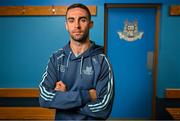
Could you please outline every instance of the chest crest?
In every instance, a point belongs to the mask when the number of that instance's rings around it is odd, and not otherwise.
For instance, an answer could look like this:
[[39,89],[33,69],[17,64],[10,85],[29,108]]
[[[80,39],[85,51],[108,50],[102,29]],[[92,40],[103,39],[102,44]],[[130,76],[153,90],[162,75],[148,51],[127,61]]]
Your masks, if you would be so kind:
[[88,67],[87,65],[86,67],[83,71],[84,74],[87,75],[92,75],[94,71],[93,70],[92,66]]

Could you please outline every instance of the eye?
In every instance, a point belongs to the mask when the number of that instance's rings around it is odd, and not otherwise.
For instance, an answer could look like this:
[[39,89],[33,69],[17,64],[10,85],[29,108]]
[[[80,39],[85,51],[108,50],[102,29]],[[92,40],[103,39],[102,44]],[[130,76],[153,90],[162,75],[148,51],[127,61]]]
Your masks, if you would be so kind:
[[74,21],[75,20],[71,18],[69,19],[68,20],[69,23],[73,23]]
[[88,21],[87,20],[86,18],[81,18],[81,20],[80,21],[84,23]]

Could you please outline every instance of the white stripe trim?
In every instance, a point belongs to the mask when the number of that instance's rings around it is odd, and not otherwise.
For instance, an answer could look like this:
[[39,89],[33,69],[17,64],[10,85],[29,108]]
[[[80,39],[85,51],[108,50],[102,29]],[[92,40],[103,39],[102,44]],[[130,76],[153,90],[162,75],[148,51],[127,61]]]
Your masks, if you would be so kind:
[[92,110],[92,112],[98,112],[106,109],[107,106],[102,109]]
[[[103,97],[103,98],[102,102],[95,104],[91,105],[93,104],[87,106],[92,107],[98,106],[104,103],[105,100],[107,96],[107,94]],[[109,90],[110,87],[108,82],[108,92],[107,92],[108,94]]]
[[[103,104],[99,106],[95,105],[98,107],[94,107],[90,108],[92,110],[102,108],[106,105],[108,101],[110,96],[111,91],[110,89],[110,93],[108,92],[109,93],[105,95],[103,101],[101,102],[104,102],[99,104]],[[110,85],[109,83],[108,86]],[[107,100],[106,98],[107,96]]]
[[52,99],[48,99],[44,97],[44,96],[40,94],[40,95],[44,100],[48,101],[52,101]]
[[[96,107],[93,107],[89,109],[94,110],[94,109],[100,109],[101,108],[107,107],[107,105],[109,101],[112,94],[112,86],[111,86],[111,83],[112,83],[113,79],[111,78],[111,80],[110,83],[108,83],[108,85],[110,89],[108,90],[108,94],[105,95],[103,101],[105,101],[105,102],[103,102],[103,104],[101,103],[102,105],[99,104],[99,106]],[[107,99],[105,99],[107,97]],[[111,91],[109,92],[109,91]],[[105,96],[107,96],[105,97]]]
[[112,90],[113,84],[113,78],[112,73],[109,62],[108,61],[105,55],[103,54],[99,54],[104,57],[105,57],[105,59],[108,65],[109,69],[109,76],[110,82],[108,82],[108,89],[107,94],[106,94],[101,102],[93,105],[91,104],[92,105],[88,105],[92,111],[93,112],[97,112],[105,109],[106,108],[108,103],[110,99],[111,96],[112,98],[113,88]]
[[40,82],[40,86],[44,89],[42,90],[49,95],[53,95],[54,97],[55,94],[46,90],[46,89],[42,84],[44,81],[47,75],[47,71],[46,71],[43,76],[43,79],[41,83]]
[[62,54],[58,57],[57,56],[57,60],[58,60],[64,56],[66,55]]
[[112,96],[112,92],[113,93],[111,89],[110,95],[109,93],[108,98],[104,104],[104,105],[97,107],[93,108],[89,108],[93,111],[91,112],[96,112],[101,111],[107,108],[109,101],[109,100]]
[[[44,86],[42,84],[44,81],[47,75],[47,71],[43,74],[43,78],[39,86],[40,90],[40,94],[41,93],[40,95],[43,99],[51,101],[53,98],[55,94],[51,92],[48,92]],[[41,94],[42,94],[43,95],[41,95]],[[49,98],[51,99],[48,99]]]
[[55,94],[47,91],[45,87],[41,85],[45,93],[46,93],[50,95],[54,96]]
[[41,86],[39,87],[42,94],[43,95],[48,98],[51,98],[52,100],[53,96],[50,96],[44,93],[42,87]]
[[[107,96],[108,95],[106,94],[103,99],[100,103],[88,105],[89,107],[98,106],[104,103],[105,100]],[[109,82],[108,85],[108,91],[107,94],[109,92]],[[100,55],[104,57],[106,56],[102,54],[101,54]]]

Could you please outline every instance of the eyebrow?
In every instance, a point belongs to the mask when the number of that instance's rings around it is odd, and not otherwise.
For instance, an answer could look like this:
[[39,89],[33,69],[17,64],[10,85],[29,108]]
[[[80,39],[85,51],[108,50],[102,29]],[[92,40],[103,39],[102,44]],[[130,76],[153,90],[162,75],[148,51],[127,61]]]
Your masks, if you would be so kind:
[[89,19],[87,17],[83,16],[78,19]]
[[[88,17],[84,16],[78,18],[81,19],[87,19],[88,21]],[[74,19],[74,17],[68,17],[67,20]]]
[[74,19],[74,17],[70,17],[68,18],[67,19],[67,20]]

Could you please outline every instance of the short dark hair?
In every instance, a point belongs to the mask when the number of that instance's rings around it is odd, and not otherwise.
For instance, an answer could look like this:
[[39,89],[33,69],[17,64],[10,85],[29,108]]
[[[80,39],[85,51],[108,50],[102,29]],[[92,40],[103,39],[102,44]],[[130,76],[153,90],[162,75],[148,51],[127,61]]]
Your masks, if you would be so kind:
[[66,13],[66,17],[67,15],[67,14],[70,9],[77,8],[81,8],[85,10],[88,14],[89,20],[91,20],[91,14],[88,8],[88,7],[83,4],[79,3],[75,3],[77,4],[73,4],[68,7]]

